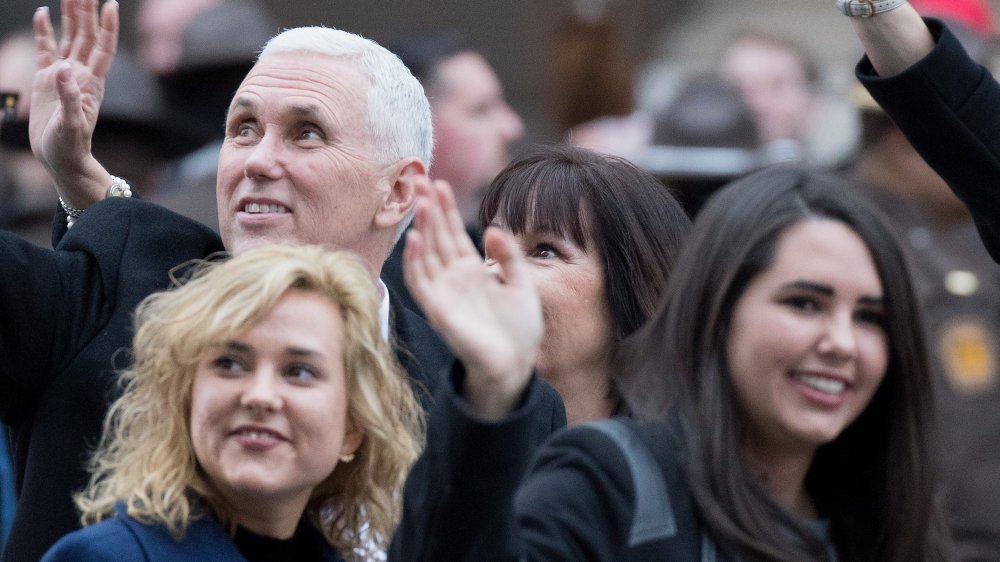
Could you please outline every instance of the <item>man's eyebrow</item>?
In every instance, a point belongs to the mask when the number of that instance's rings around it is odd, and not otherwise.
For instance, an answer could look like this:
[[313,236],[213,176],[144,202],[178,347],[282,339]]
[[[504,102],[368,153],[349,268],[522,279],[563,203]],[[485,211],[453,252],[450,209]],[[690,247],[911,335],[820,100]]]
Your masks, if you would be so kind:
[[294,116],[298,119],[314,120],[319,118],[321,114],[320,110],[315,105],[292,105],[287,109],[287,113]]
[[241,96],[234,98],[227,112],[227,120],[233,113],[246,111],[251,112],[255,111],[257,107],[257,103],[250,98]]
[[241,96],[234,98],[231,108],[234,109],[254,109],[257,105],[255,101],[248,97]]

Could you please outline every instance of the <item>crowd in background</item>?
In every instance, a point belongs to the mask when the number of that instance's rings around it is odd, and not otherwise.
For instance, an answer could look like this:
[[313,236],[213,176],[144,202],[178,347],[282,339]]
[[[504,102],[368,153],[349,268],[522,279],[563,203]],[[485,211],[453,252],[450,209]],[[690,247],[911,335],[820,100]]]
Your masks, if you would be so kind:
[[[689,226],[724,185],[762,170],[792,165],[830,174],[877,207],[901,245],[912,273],[913,295],[921,320],[907,327],[926,342],[934,395],[933,441],[925,462],[940,472],[941,506],[961,560],[1000,559],[1000,268],[987,251],[970,210],[915,150],[904,133],[860,84],[829,75],[808,45],[765,29],[750,29],[731,37],[713,69],[670,74],[671,92],[657,108],[639,101],[637,65],[627,56],[601,2],[576,2],[574,15],[558,29],[545,56],[556,94],[549,117],[560,130],[559,148],[524,150],[527,123],[504,96],[504,85],[471,40],[454,31],[395,37],[384,45],[398,55],[426,92],[435,131],[429,177],[449,183],[449,195],[438,195],[443,213],[454,210],[477,255],[495,262],[507,242],[483,236],[488,226],[503,226],[519,249],[577,252],[572,275],[526,268],[540,299],[545,324],[534,372],[560,395],[569,424],[635,413],[624,398],[634,381],[618,380],[615,361],[630,349],[622,343],[655,315]],[[229,240],[217,212],[216,185],[230,102],[266,42],[281,30],[263,7],[250,0],[140,0],[133,25],[139,39],[135,54],[120,46],[109,71],[90,150],[108,172],[125,178],[138,197],[189,218]],[[54,179],[32,151],[28,126],[36,46],[29,27],[0,38],[0,95],[5,103],[0,130],[0,227],[46,249],[65,235]],[[974,60],[990,68],[1000,52],[1000,37],[991,6],[980,0],[909,0],[921,15],[943,21]],[[402,233],[380,275],[392,302],[425,315],[467,367],[470,346],[455,341],[439,307],[421,311],[429,296],[410,295],[404,252],[407,240],[423,235]],[[11,528],[15,503],[14,451],[5,437],[0,445],[0,544]],[[541,243],[538,232],[555,232],[571,242],[568,251]],[[412,230],[433,230],[436,218],[422,206]],[[603,182],[624,187],[614,196],[600,193]],[[828,84],[852,82],[848,92],[833,92]],[[595,285],[572,285],[589,274]],[[559,301],[571,286],[570,306]],[[435,199],[433,186],[422,196]],[[364,541],[344,542],[361,549]],[[588,317],[590,309],[608,312]]]

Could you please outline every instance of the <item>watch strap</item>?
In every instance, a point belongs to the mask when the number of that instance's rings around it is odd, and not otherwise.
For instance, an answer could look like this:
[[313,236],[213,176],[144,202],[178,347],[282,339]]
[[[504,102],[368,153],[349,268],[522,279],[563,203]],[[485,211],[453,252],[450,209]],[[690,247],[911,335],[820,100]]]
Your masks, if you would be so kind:
[[837,5],[840,11],[847,16],[868,18],[875,15],[893,10],[905,4],[908,0],[837,0]]

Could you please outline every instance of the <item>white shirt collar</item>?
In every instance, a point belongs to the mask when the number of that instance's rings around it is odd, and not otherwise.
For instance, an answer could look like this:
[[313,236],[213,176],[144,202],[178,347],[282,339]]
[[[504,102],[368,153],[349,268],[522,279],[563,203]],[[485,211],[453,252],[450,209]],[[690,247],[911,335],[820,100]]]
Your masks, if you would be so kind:
[[389,327],[390,299],[388,290],[382,279],[377,279],[377,290],[380,298],[378,311],[382,337],[384,341],[389,342]]

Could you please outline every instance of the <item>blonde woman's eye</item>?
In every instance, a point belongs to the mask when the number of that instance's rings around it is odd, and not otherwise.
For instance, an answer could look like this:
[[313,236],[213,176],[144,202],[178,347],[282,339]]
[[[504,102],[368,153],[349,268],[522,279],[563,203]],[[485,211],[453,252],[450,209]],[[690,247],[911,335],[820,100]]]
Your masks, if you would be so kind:
[[317,373],[313,368],[303,365],[293,365],[287,371],[287,378],[296,382],[306,382],[314,380],[317,378]]
[[212,361],[212,366],[215,370],[228,375],[238,375],[245,371],[244,366],[239,361],[232,357],[226,356],[222,356]]

